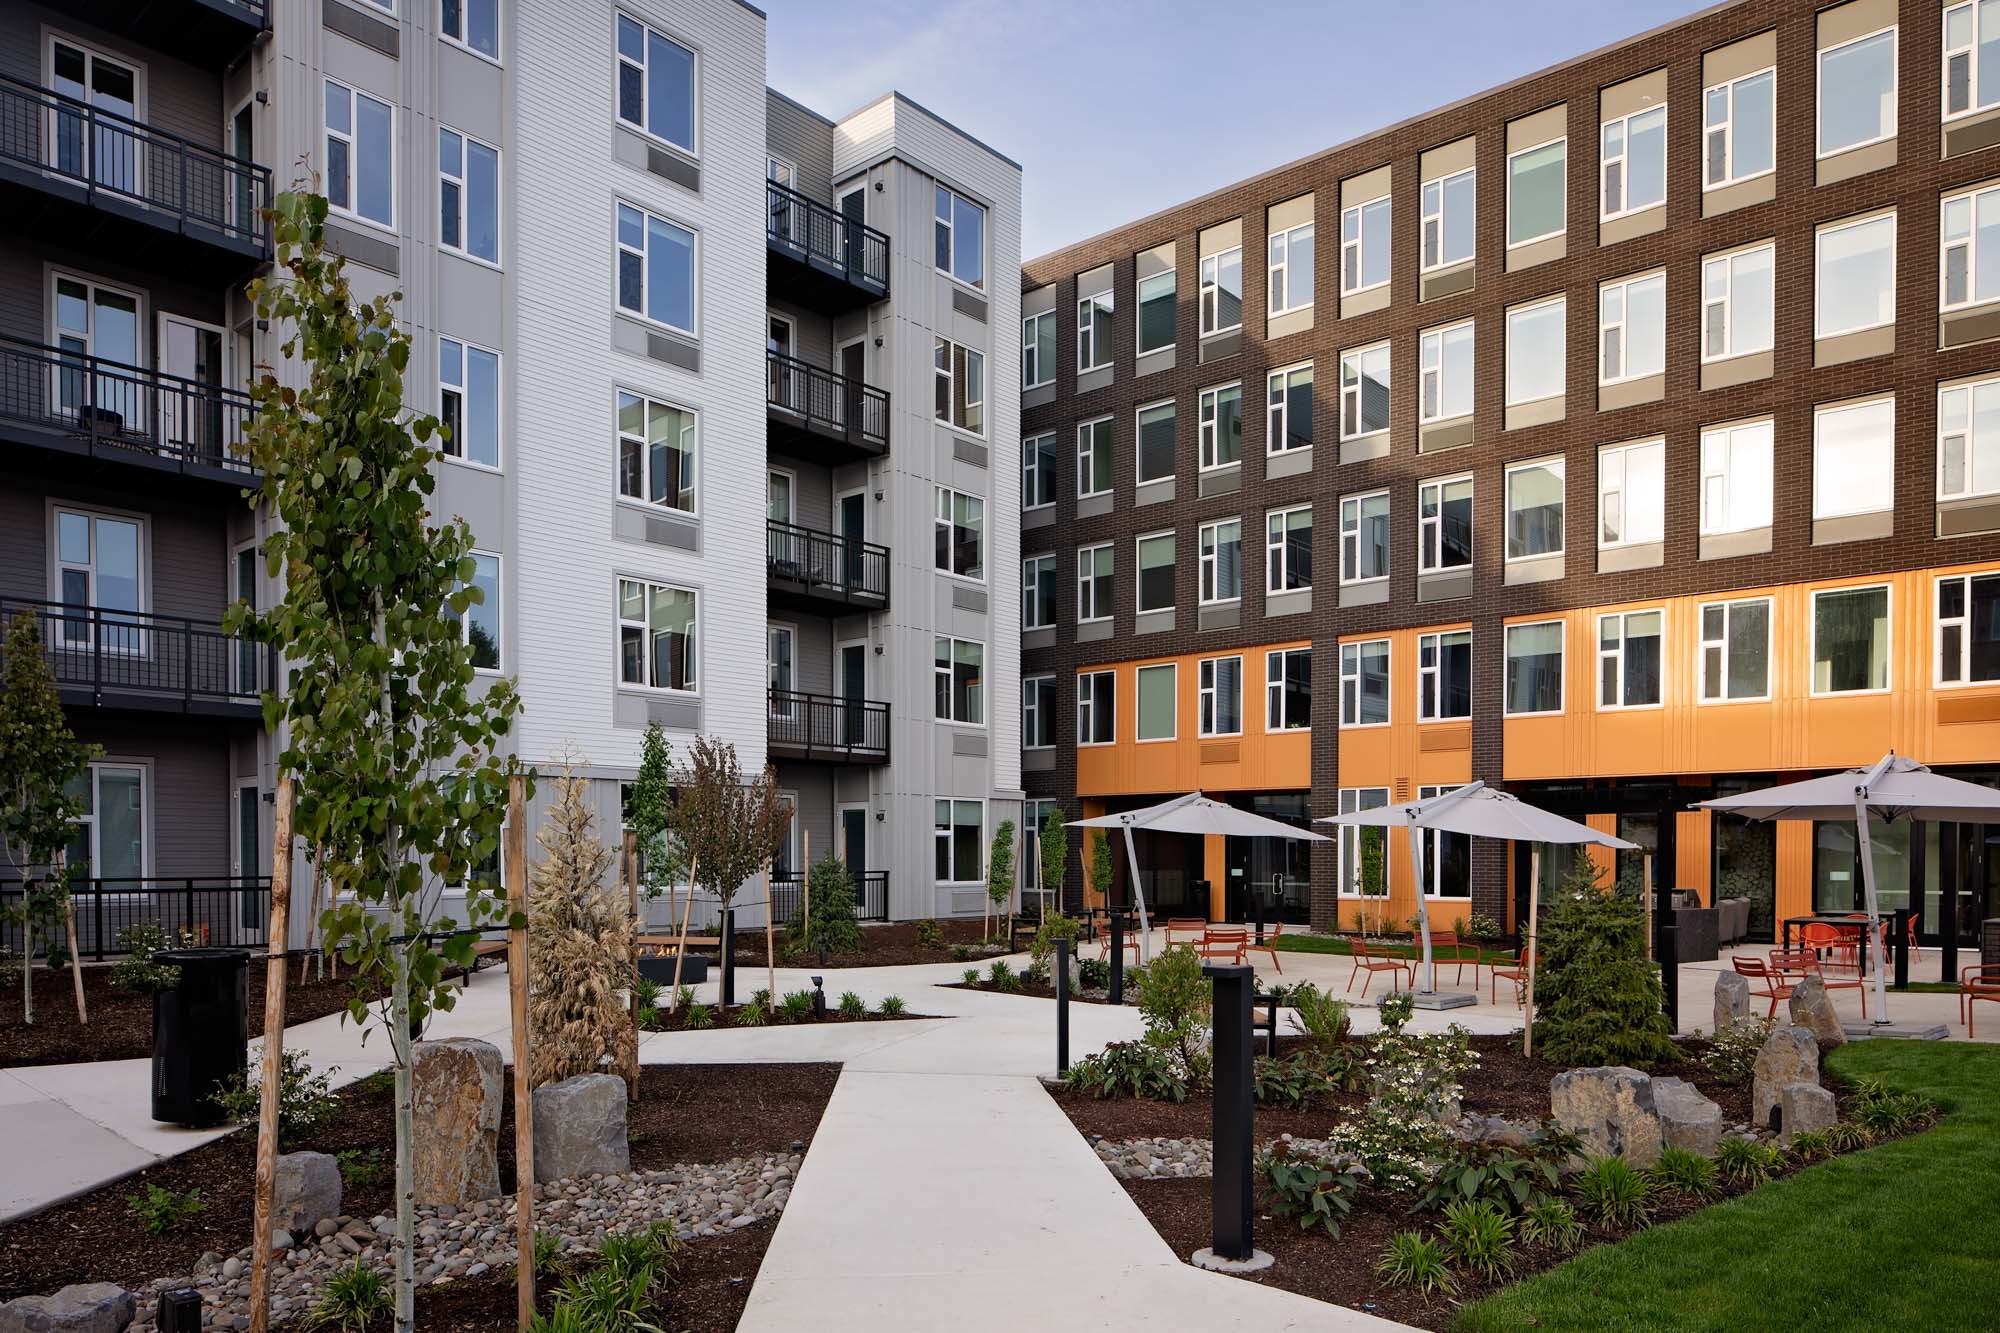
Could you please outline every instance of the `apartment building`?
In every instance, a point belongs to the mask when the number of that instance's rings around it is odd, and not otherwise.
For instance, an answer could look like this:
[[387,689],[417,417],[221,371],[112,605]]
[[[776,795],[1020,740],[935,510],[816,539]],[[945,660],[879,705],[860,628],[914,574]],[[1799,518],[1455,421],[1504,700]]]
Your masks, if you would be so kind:
[[79,732],[105,744],[103,809],[135,810],[91,861],[107,881],[194,874],[236,887],[241,929],[253,930],[275,770],[255,701],[277,667],[218,634],[229,599],[266,599],[244,466],[228,450],[250,408],[237,387],[256,365],[295,375],[239,294],[270,253],[256,210],[277,190],[311,183],[330,199],[326,236],[361,296],[396,293],[412,347],[407,404],[452,426],[434,506],[471,524],[484,600],[465,620],[481,672],[516,679],[525,705],[512,745],[544,774],[568,760],[590,779],[604,837],[615,838],[645,727],[658,722],[682,758],[697,733],[730,741],[747,773],[773,763],[797,819],[775,877],[782,911],[809,854],[847,856],[874,917],[978,912],[985,840],[1020,803],[1015,584],[1015,527],[984,520],[1017,512],[1020,167],[947,122],[895,93],[832,121],[766,88],[764,14],[736,0],[572,4],[541,0],[200,0],[144,6],[7,2],[0,173],[14,203],[0,236],[0,431],[37,464],[0,482],[0,595],[42,603]]
[[[2000,279],[1979,258],[2000,210],[2000,80],[1982,80],[2000,17],[1972,4],[1917,0],[1739,0],[1354,140],[1028,262],[1023,276],[1023,769],[1030,805],[1093,815],[1193,789],[1298,822],[1484,779],[1640,844],[1614,867],[1635,876],[1650,852],[1658,885],[1751,900],[1754,934],[1790,915],[1857,904],[1852,829],[1797,821],[1752,826],[1687,808],[1705,797],[1900,752],[1984,781],[2000,775]],[[1350,831],[1312,851],[1164,837],[1140,852],[1155,910],[1340,925],[1407,922],[1415,909],[1406,846]],[[2000,909],[2000,845],[1989,827],[1896,824],[1874,834],[1884,905],[1913,909],[1923,939],[1962,937]],[[1508,926],[1526,915],[1528,849],[1441,836],[1427,849],[1434,922],[1483,913]]]

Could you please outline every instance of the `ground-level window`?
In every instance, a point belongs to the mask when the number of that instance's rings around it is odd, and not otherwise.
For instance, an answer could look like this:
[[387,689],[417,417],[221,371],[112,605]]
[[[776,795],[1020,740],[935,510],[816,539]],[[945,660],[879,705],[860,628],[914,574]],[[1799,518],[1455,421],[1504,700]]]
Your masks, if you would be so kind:
[[[1340,826],[1338,832],[1339,871],[1338,891],[1341,897],[1386,897],[1388,892],[1385,830],[1378,827]],[[1339,813],[1347,815],[1388,805],[1389,793],[1387,787],[1342,788],[1339,792]]]
[[935,878],[938,883],[975,884],[982,882],[983,848],[983,801],[936,799],[934,816]]

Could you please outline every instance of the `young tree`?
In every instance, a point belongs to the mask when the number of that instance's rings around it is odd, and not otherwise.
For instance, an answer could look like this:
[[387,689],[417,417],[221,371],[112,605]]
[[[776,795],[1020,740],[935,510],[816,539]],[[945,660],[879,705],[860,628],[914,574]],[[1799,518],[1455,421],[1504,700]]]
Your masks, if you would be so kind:
[[1063,891],[1069,847],[1067,824],[1060,809],[1051,809],[1045,819],[1040,832],[1039,845],[1043,913],[1046,917],[1048,892],[1054,890],[1058,913],[1063,910]]
[[1099,829],[1086,830],[1087,882],[1090,889],[1097,895],[1101,905],[1108,905],[1108,896],[1113,880],[1113,871],[1107,831]]
[[637,1061],[636,1033],[620,992],[629,984],[634,934],[628,911],[605,881],[617,855],[597,837],[586,780],[567,764],[555,784],[557,796],[537,836],[544,855],[531,869],[528,906],[531,955],[529,1025],[533,1041],[530,1080],[535,1087],[583,1074],[613,1072],[628,1077]]
[[1012,894],[1015,861],[1014,846],[1015,827],[1011,819],[1001,822],[996,830],[989,852],[987,871],[987,892],[992,915],[988,917],[989,935],[992,918],[1005,915]]
[[784,843],[791,817],[779,801],[773,774],[768,767],[746,785],[733,745],[705,736],[695,737],[687,780],[678,788],[670,825],[695,871],[697,886],[715,894],[726,914],[742,884],[761,871]]
[[829,852],[808,869],[808,890],[797,928],[787,925],[788,933],[801,940],[806,948],[832,953],[857,950],[861,944],[861,929],[856,919],[853,881],[843,861]]
[[1647,923],[1636,898],[1606,884],[1596,865],[1586,856],[1577,856],[1566,879],[1545,904],[1537,945],[1534,1044],[1536,1056],[1570,1066],[1630,1065],[1642,1068],[1675,1058],[1672,1029],[1665,1015],[1659,971],[1643,957]]
[[657,723],[649,723],[643,735],[640,768],[630,790],[630,807],[626,816],[626,828],[633,833],[640,857],[640,892],[648,902],[673,889],[688,870],[669,826],[673,799],[671,745]]
[[367,994],[390,990],[381,1020],[392,1050],[396,1133],[395,1320],[398,1331],[412,1327],[413,1246],[411,1046],[429,1011],[451,1007],[454,991],[441,982],[447,962],[470,967],[475,937],[435,911],[443,885],[464,883],[468,931],[507,919],[504,895],[472,872],[495,853],[516,759],[495,754],[521,706],[511,681],[477,682],[463,617],[478,600],[468,525],[430,513],[439,424],[406,412],[403,378],[411,348],[395,317],[398,295],[358,301],[339,258],[323,249],[324,196],[289,191],[274,200],[275,273],[249,286],[259,315],[284,331],[283,356],[301,363],[305,383],[293,387],[265,374],[251,390],[260,410],[245,431],[244,449],[264,478],[255,496],[278,520],[263,546],[269,571],[283,580],[284,597],[261,616],[239,602],[229,613],[229,627],[276,646],[290,670],[284,692],[264,696],[266,726],[285,735],[279,770],[295,779],[294,833],[323,852],[336,897],[320,919],[323,946],[353,967],[352,1018],[368,1023]]
[[[50,940],[69,912],[68,887],[74,871],[65,854],[85,801],[71,790],[84,776],[98,748],[77,741],[67,725],[52,670],[43,654],[36,614],[23,610],[7,629],[4,668],[0,676],[0,854],[6,857],[21,888],[21,898],[5,910],[4,919],[20,926],[22,936],[23,1021],[33,1024],[32,977],[36,933]],[[78,986],[78,1020],[86,1021]],[[80,965],[71,952],[72,973]]]

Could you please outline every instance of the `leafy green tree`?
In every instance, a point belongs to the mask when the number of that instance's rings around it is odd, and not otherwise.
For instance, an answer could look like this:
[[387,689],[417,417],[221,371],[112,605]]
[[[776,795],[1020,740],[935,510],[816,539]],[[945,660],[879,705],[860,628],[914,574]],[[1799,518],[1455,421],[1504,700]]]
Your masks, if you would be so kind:
[[1057,910],[1061,911],[1063,902],[1062,891],[1066,873],[1069,844],[1066,822],[1060,809],[1051,809],[1044,820],[1039,836],[1039,853],[1044,912],[1046,912],[1046,895],[1053,890],[1056,898]]
[[643,735],[641,763],[629,796],[630,805],[624,823],[634,835],[640,858],[640,891],[649,903],[670,890],[686,875],[686,861],[670,828],[673,799],[671,745],[657,723],[649,723]]
[[1089,887],[1102,902],[1107,900],[1113,878],[1113,871],[1107,831],[1099,829],[1087,830],[1086,847],[1089,863],[1087,869]]
[[36,614],[23,610],[7,630],[4,666],[0,671],[0,855],[6,856],[12,877],[20,881],[21,895],[0,916],[22,929],[23,1021],[33,1024],[32,976],[36,934],[51,939],[68,911],[68,889],[74,870],[64,853],[74,834],[85,803],[78,789],[98,748],[77,741],[68,726],[52,671],[43,653]]
[[[229,611],[229,628],[275,646],[290,669],[284,692],[264,696],[266,726],[285,737],[278,768],[295,782],[294,832],[323,852],[337,895],[319,921],[324,946],[354,968],[350,1013],[358,1024],[371,1019],[366,996],[389,984],[383,1023],[393,1060],[396,1144],[396,1325],[411,1328],[413,1283],[411,1047],[429,1011],[450,1008],[454,992],[441,983],[446,963],[471,965],[475,931],[510,919],[499,886],[473,872],[496,853],[515,758],[495,753],[521,708],[512,681],[478,682],[461,617],[478,601],[469,527],[431,512],[440,423],[406,413],[404,377],[411,345],[395,319],[398,295],[360,301],[344,273],[344,260],[323,248],[324,196],[288,191],[273,203],[274,273],[249,285],[259,315],[283,331],[282,355],[299,363],[304,383],[288,386],[267,373],[251,389],[259,408],[243,447],[264,478],[255,496],[278,520],[264,545],[269,572],[283,578],[283,599],[261,615],[240,602]],[[433,916],[439,886],[465,883],[465,922]]]
[[1659,972],[1644,956],[1646,921],[1635,898],[1604,885],[1592,860],[1580,856],[1545,906],[1539,931],[1534,1024],[1535,1053],[1552,1062],[1575,1066],[1628,1065],[1641,1067],[1675,1058],[1671,1027],[1664,1013]]
[[1012,820],[1004,820],[997,827],[989,852],[987,870],[987,892],[992,914],[989,918],[989,935],[992,918],[1005,916],[1012,893],[1015,861],[1014,842],[1015,826]]
[[854,885],[846,866],[840,858],[827,853],[808,869],[806,902],[801,909],[801,920],[795,925],[787,925],[788,935],[803,941],[805,948],[835,953],[856,951],[861,946],[861,930],[856,918]]
[[715,895],[726,912],[743,883],[761,872],[780,848],[788,832],[790,815],[779,800],[774,777],[769,767],[746,784],[733,744],[698,735],[693,742],[688,776],[676,791],[670,825],[695,874],[697,886]]

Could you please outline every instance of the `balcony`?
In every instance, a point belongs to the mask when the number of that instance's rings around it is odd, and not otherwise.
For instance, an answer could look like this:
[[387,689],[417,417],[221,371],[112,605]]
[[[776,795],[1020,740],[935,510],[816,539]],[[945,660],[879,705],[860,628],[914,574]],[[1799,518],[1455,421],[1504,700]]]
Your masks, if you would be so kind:
[[775,351],[767,351],[767,393],[768,443],[773,450],[805,460],[831,465],[886,455],[889,442],[889,393]]
[[161,50],[218,73],[234,65],[271,26],[269,0],[72,0],[62,8],[77,20],[113,32],[148,47]]
[[767,185],[767,276],[769,292],[774,296],[826,315],[837,315],[886,298],[888,291],[889,236],[783,185],[771,181]]
[[13,225],[52,240],[211,283],[232,283],[271,257],[269,226],[262,213],[271,206],[272,184],[269,169],[29,83],[0,76],[0,198]]
[[262,720],[260,692],[274,687],[277,660],[272,647],[224,633],[218,624],[172,617],[0,597],[0,622],[9,623],[23,610],[37,615],[43,650],[65,705]]
[[771,759],[858,765],[879,765],[888,762],[888,705],[884,702],[774,689],[768,692],[768,747]]
[[88,476],[101,474],[103,464],[120,465],[239,488],[256,486],[260,475],[241,454],[244,432],[257,411],[251,396],[238,390],[0,335],[0,447],[14,445],[39,450],[45,461]]
[[771,520],[767,524],[767,574],[772,602],[825,615],[880,610],[888,605],[889,551],[885,546]]
[[[861,921],[884,921],[888,920],[887,903],[887,871],[865,871],[858,874],[849,871],[855,893],[855,917]],[[803,911],[805,878],[801,872],[780,872],[772,879],[771,890],[775,920],[782,923],[796,919]]]

